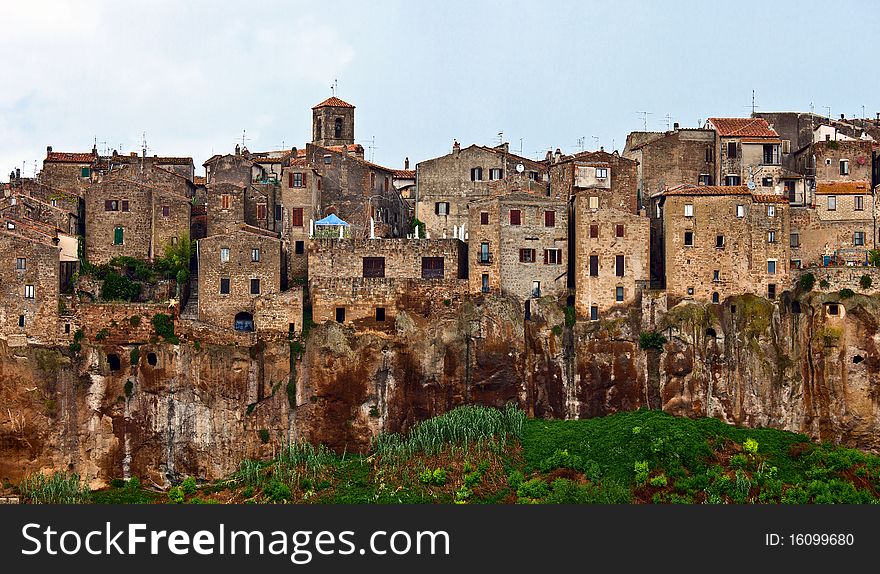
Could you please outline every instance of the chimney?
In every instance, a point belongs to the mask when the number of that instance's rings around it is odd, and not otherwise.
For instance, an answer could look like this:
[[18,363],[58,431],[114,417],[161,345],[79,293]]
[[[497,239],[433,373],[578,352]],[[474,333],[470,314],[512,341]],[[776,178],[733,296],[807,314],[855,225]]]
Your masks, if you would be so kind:
[[291,152],[291,159],[296,159],[297,157],[298,152],[297,147],[293,146]]
[[408,157],[405,158],[404,166],[404,170],[409,170],[410,163]]
[[237,144],[236,144],[234,152],[236,157],[241,155],[241,150],[239,145]]
[[46,149],[47,149],[47,155],[53,152],[53,148],[50,144]]
[[457,157],[460,151],[460,145],[458,141],[454,140],[452,151],[453,155]]
[[555,151],[554,156],[554,163],[558,163],[561,159],[562,156],[561,151],[558,147]]
[[551,150],[549,150],[546,152],[545,161],[550,162],[552,159],[552,154]]
[[840,120],[844,120],[845,118],[845,114],[840,114]]
[[16,179],[21,179],[21,177],[20,168],[16,168],[15,171]]
[[600,150],[598,151],[603,152],[604,152],[604,146],[600,146]]
[[678,122],[675,122],[673,125],[673,129],[676,131],[678,131],[680,126]]
[[137,153],[135,152],[130,152],[130,157],[137,157]]

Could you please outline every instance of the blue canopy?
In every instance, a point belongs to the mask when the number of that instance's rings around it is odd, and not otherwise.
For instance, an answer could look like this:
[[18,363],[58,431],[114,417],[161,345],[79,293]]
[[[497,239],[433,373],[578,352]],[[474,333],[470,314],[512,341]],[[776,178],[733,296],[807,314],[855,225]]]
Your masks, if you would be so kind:
[[336,215],[331,213],[324,218],[315,222],[316,226],[320,225],[331,226],[349,226],[349,223],[346,222],[337,217]]

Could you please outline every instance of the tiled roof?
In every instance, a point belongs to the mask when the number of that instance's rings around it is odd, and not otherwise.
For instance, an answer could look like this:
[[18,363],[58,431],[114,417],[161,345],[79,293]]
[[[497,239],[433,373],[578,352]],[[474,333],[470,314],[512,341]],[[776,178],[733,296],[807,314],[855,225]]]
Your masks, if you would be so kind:
[[679,186],[665,190],[662,195],[669,196],[712,196],[735,195],[752,195],[747,186]]
[[324,107],[331,107],[352,108],[356,107],[334,96],[327,99],[313,107],[312,109],[316,109]]
[[779,134],[769,126],[768,122],[762,118],[709,118],[709,122],[714,126],[719,136],[724,137],[771,137],[778,138]]
[[49,152],[44,162],[55,163],[90,163],[96,159],[96,155],[91,152],[78,153],[62,152]]
[[818,182],[817,185],[816,193],[820,195],[861,195],[869,193],[869,186],[867,182],[861,181],[853,182]]
[[199,185],[205,185],[206,183],[206,178],[203,176],[194,176],[193,181],[194,184]]
[[398,179],[415,179],[415,170],[394,170],[394,177]]
[[776,194],[753,194],[753,198],[754,202],[759,203],[789,203],[789,199],[787,196]]

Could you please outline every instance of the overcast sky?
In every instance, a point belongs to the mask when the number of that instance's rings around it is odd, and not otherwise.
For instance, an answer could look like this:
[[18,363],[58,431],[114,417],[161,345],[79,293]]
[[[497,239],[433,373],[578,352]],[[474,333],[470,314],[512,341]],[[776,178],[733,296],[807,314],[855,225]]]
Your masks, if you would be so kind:
[[99,150],[139,151],[144,132],[150,155],[192,155],[198,168],[213,153],[231,151],[246,129],[246,145],[252,152],[302,146],[310,138],[311,107],[329,96],[331,83],[338,78],[338,96],[357,106],[355,136],[377,163],[400,169],[406,155],[414,162],[448,153],[454,137],[463,143],[497,144],[499,131],[512,148],[532,158],[558,146],[567,152],[603,147],[622,149],[628,132],[644,128],[642,111],[648,111],[648,129],[665,130],[668,118],[691,128],[709,116],[748,116],[754,88],[759,111],[799,110],[850,116],[880,112],[880,75],[876,74],[877,5],[872,1],[835,3],[763,1],[695,2],[458,2],[402,2],[374,0],[319,2],[201,2],[98,0],[55,2],[31,0],[4,3],[0,55],[4,77],[0,98],[0,170],[4,182],[15,166],[31,177],[51,144],[56,151],[88,151],[97,137]]

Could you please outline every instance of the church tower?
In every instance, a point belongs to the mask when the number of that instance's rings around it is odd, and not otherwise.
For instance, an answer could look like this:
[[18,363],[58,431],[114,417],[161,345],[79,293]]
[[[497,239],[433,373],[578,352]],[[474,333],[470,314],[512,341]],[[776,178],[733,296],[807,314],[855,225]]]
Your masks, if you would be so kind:
[[354,145],[354,106],[334,96],[329,98],[313,107],[313,130],[312,143],[323,147],[349,145]]

